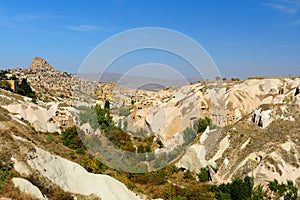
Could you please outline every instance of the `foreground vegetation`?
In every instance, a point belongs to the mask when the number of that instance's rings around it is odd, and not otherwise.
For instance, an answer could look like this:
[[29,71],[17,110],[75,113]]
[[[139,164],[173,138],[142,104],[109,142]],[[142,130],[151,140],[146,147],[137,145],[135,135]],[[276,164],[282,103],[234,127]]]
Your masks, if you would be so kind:
[[272,199],[277,199],[282,198],[285,200],[298,200],[298,189],[294,185],[292,181],[287,181],[287,184],[279,184],[277,180],[270,182],[265,190],[264,190],[262,185],[258,185],[257,187],[254,187],[254,181],[252,177],[246,176],[243,180],[238,178],[233,181],[232,183],[224,184],[217,186],[212,187],[212,190],[215,194],[215,198],[218,200],[224,200],[228,199],[237,200],[247,200],[251,199],[255,200]]
[[[285,184],[280,184],[275,180],[269,184],[268,188],[264,190],[262,186],[254,187],[253,178],[249,177],[242,179],[236,179],[231,183],[218,185],[220,186],[213,185],[209,182],[211,179],[208,167],[200,169],[197,175],[185,169],[179,169],[172,164],[163,169],[155,171],[135,174],[116,170],[109,167],[88,153],[81,142],[80,137],[83,133],[76,134],[76,127],[71,127],[62,134],[62,143],[70,148],[75,150],[77,156],[81,156],[80,164],[92,173],[98,173],[107,174],[121,181],[131,190],[137,193],[144,194],[151,198],[157,198],[182,200],[195,199],[216,199],[220,200],[231,199],[236,200],[257,199],[255,200],[264,199],[270,196],[270,190],[275,199],[282,197],[287,200],[293,200],[298,198],[297,193],[297,189],[290,180]],[[145,140],[135,140],[113,124],[109,112],[109,108],[103,108],[97,106],[90,108],[85,108],[85,112],[81,116],[82,119],[88,119],[92,115],[96,115],[96,121],[83,121],[85,122],[94,123],[95,129],[99,124],[106,135],[116,146],[134,152],[141,152],[139,153],[150,152],[153,148],[153,138],[148,138]],[[192,128],[187,128],[184,132],[184,136],[185,146],[193,141],[198,133],[202,133],[211,123],[210,119],[206,118],[197,120]],[[167,159],[162,157],[162,159],[158,158],[158,162],[163,162]],[[137,149],[132,146],[139,144]],[[96,108],[96,112],[92,110]],[[83,151],[77,151],[83,149]]]
[[[236,200],[247,200],[278,199],[281,197],[287,200],[295,200],[299,197],[297,194],[298,190],[291,181],[284,183],[280,183],[276,180],[270,182],[268,186],[264,188],[260,185],[255,187],[253,178],[247,176],[243,179],[238,178],[227,184],[215,185],[211,184],[209,177],[209,172],[208,167],[200,169],[196,175],[188,170],[178,168],[174,165],[170,165],[162,169],[155,171],[143,173],[130,173],[116,170],[107,166],[86,151],[82,154],[80,153],[76,153],[76,147],[81,147],[80,143],[77,146],[68,146],[69,152],[74,152],[73,156],[74,160],[86,168],[88,172],[105,174],[109,175],[121,181],[131,190],[137,193],[144,194],[151,198],[162,198],[166,200],[171,199],[169,200],[210,199],[227,200],[231,199]],[[58,139],[64,137],[60,135],[55,135],[53,143]],[[67,150],[60,150],[65,153]],[[63,152],[55,152],[59,154]],[[78,138],[73,141],[78,141]],[[72,159],[69,156],[68,159]]]

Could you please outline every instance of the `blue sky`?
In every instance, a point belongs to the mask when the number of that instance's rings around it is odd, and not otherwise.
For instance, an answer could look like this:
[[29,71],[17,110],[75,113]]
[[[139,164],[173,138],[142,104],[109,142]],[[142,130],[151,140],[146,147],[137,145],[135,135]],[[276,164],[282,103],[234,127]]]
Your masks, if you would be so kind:
[[29,0],[0,0],[0,68],[28,67],[33,57],[38,56],[44,58],[61,71],[76,72],[86,56],[96,45],[113,35],[129,29],[141,27],[162,27],[172,29],[183,33],[191,37],[204,47],[211,56],[220,70],[222,75],[226,77],[239,77],[244,78],[255,75],[281,76],[300,75],[300,0],[223,0],[219,1],[213,0],[209,1],[181,0],[71,0],[50,1],[42,0],[37,1]]

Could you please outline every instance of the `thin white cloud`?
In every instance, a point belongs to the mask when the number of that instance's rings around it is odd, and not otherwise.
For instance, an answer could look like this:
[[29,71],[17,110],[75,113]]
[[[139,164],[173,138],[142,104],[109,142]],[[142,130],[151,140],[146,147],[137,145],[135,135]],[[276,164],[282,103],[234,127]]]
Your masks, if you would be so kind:
[[273,3],[263,3],[263,5],[264,5],[271,8],[275,10],[277,10],[281,12],[289,14],[293,14],[297,13],[298,9],[299,8],[291,8],[281,4]]
[[42,14],[36,13],[38,14],[15,14],[11,15],[5,14],[0,13],[0,28],[5,29],[10,29],[21,30],[25,31],[32,30],[36,31],[41,28],[39,28],[35,23],[35,27],[32,26],[32,22],[35,22],[44,23],[44,21],[48,20],[52,20],[67,19],[68,17],[60,15]]
[[300,9],[300,0],[269,0],[264,2],[263,5],[278,11],[284,13],[292,15],[297,14]]
[[95,31],[107,31],[108,29],[104,27],[92,25],[84,24],[80,24],[82,25],[68,26],[70,27],[66,27],[71,30],[84,32]]
[[68,18],[66,16],[58,15],[41,14],[17,14],[12,17],[12,20],[19,21],[26,21],[43,20],[60,19]]

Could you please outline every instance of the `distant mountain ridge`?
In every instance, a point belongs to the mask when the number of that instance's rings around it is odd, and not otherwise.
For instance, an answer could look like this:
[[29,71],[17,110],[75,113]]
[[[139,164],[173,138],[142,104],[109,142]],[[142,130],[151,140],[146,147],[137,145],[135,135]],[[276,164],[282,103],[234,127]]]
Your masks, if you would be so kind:
[[157,84],[158,88],[155,89],[161,88],[162,85],[165,89],[165,87],[176,86],[180,86],[187,85],[191,83],[195,83],[203,80],[204,79],[200,80],[196,78],[176,79],[172,79],[168,78],[164,79],[160,78],[154,78],[143,76],[144,75],[139,76],[125,75],[117,73],[114,73],[106,72],[102,74],[100,73],[77,73],[76,76],[86,79],[90,81],[95,81],[104,83],[111,82],[115,82],[121,85],[132,88],[139,88],[144,85],[149,84]]

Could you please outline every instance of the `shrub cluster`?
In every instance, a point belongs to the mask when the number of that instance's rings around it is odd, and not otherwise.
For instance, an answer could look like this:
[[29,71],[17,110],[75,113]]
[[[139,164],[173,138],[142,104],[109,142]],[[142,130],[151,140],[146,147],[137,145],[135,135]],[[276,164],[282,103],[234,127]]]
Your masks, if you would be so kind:
[[76,126],[73,126],[66,129],[66,130],[62,132],[62,141],[63,145],[64,145],[72,149],[76,150],[76,153],[80,154],[84,154],[85,150],[85,148],[77,131],[77,130]]
[[[36,102],[37,95],[36,94],[32,89],[30,85],[28,83],[26,78],[23,78],[21,82],[22,83],[17,84],[16,90],[15,93],[32,98],[32,101],[35,102]],[[7,71],[0,71],[0,88],[4,89],[8,91],[12,91],[11,86],[11,84],[7,81],[8,79],[6,76],[7,73],[10,73]],[[9,79],[13,80],[16,80],[16,77],[14,75]]]
[[23,78],[20,84],[17,85],[16,93],[20,94],[21,95],[26,96],[31,98],[36,99],[36,95],[35,93],[30,86],[25,78]]
[[104,164],[94,157],[95,158],[93,158],[89,156],[85,156],[82,158],[81,165],[89,172],[90,172],[98,174],[103,173],[107,168],[108,170],[108,167],[104,165]]
[[269,183],[268,185],[269,189],[275,193],[276,195],[283,196],[284,198],[284,200],[297,200],[298,198],[298,188],[295,186],[294,185],[292,181],[288,180],[286,184],[283,183],[279,184],[279,183],[275,178],[275,180]]
[[[232,199],[233,200],[246,200],[250,199],[261,200],[265,198],[266,194],[261,185],[254,187],[253,178],[246,176],[243,180],[238,178],[239,179],[235,179],[232,183],[222,184],[212,189],[213,192],[215,192],[215,198],[218,200]],[[274,192],[276,199],[278,199],[282,196],[284,200],[294,200],[298,199],[298,190],[296,186],[295,187],[292,181],[287,181],[287,184],[282,183],[280,185],[276,179],[268,184],[268,189]]]

